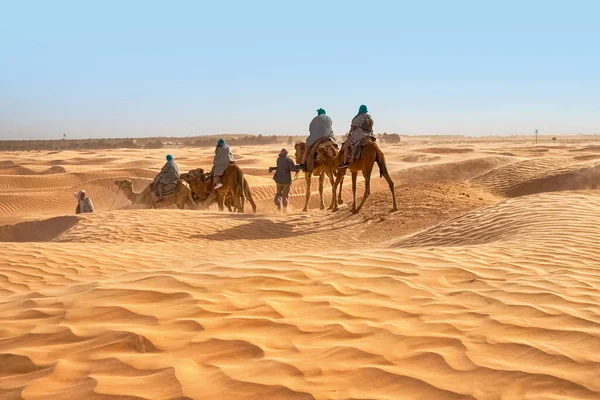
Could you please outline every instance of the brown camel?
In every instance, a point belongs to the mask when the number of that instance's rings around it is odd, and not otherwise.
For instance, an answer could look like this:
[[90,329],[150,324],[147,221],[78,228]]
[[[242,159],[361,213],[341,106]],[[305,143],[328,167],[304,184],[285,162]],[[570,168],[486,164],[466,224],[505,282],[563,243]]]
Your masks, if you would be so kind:
[[[336,199],[336,192],[334,184],[334,174],[337,174],[338,158],[338,151],[333,142],[329,141],[318,146],[315,162],[309,159],[306,163],[305,175],[306,191],[305,205],[303,211],[308,211],[308,207],[311,195],[311,181],[312,175],[319,176],[319,182],[320,206],[321,210],[325,209],[323,190],[325,176],[329,177],[330,183],[332,187],[332,200],[329,209],[333,209],[337,208]],[[306,150],[306,146],[304,142],[299,142],[295,144],[295,152],[296,164],[300,163]],[[341,190],[341,184],[338,198],[338,202],[342,205]],[[314,147],[311,151],[313,153]]]
[[[185,180],[190,186],[194,195],[202,202],[204,206],[211,206],[206,202],[209,197],[212,186],[211,182],[205,182],[207,174],[204,174],[204,169],[200,168],[198,169],[192,170],[187,173],[181,175],[181,179]],[[257,207],[253,199],[249,184],[246,178],[244,178],[244,185],[243,189],[245,197],[250,203],[254,213],[256,213]],[[229,191],[224,198],[224,206],[228,208],[229,212],[235,212],[239,211],[233,203],[231,191]],[[213,197],[211,204],[217,199]]]
[[205,173],[203,169],[192,170],[188,174],[184,174],[184,178],[188,179],[193,191],[203,202],[207,206],[216,199],[219,206],[219,211],[223,211],[225,198],[230,194],[232,204],[235,211],[244,213],[244,190],[246,186],[249,192],[249,186],[244,184],[244,179],[243,172],[236,163],[231,163],[227,168],[221,180],[223,186],[214,191],[214,183],[209,174]]
[[169,206],[176,204],[179,209],[184,209],[185,205],[188,205],[188,208],[194,208],[194,202],[192,196],[192,192],[188,184],[182,180],[178,180],[175,192],[169,195],[164,197],[162,201],[158,202],[158,196],[151,189],[149,184],[141,193],[134,192],[133,189],[132,181],[128,179],[114,181],[115,183],[126,196],[133,204],[142,204],[154,208],[160,208]]
[[[393,205],[392,212],[397,211],[397,207],[394,189],[394,184],[388,172],[384,154],[373,139],[368,139],[364,145],[361,158],[349,163],[348,167],[344,169],[340,169],[335,181],[333,190],[335,191],[338,185],[340,186],[340,192],[346,170],[350,170],[352,177],[353,202],[351,211],[354,213],[359,213],[370,193],[370,188],[371,172],[376,161],[380,171],[380,177],[384,177],[388,183],[392,195]],[[365,190],[360,205],[356,208],[356,185],[358,172],[361,172],[365,180]],[[343,152],[340,152],[338,158],[339,166],[343,160]],[[337,211],[337,203],[332,210]]]

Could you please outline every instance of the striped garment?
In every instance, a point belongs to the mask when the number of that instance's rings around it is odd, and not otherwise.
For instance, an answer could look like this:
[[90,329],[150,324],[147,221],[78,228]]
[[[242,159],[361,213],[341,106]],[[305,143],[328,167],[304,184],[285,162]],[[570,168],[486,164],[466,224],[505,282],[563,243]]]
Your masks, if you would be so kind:
[[[177,188],[177,185],[178,181],[176,181],[169,184],[163,186],[163,197],[169,196],[175,192]],[[157,197],[158,195],[158,190],[155,190],[155,193]]]

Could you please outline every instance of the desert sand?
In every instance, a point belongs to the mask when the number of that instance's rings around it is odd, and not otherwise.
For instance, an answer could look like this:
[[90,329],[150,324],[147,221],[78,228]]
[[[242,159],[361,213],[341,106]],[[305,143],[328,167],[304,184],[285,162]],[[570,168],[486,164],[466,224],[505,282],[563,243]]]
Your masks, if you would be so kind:
[[[258,204],[258,214],[234,214],[195,210],[150,210],[132,206],[121,193],[109,211],[117,192],[114,179],[130,178],[139,192],[161,168],[166,152],[173,154],[182,172],[199,167],[210,168],[212,149],[116,150],[0,153],[0,399],[480,399],[600,399],[600,232],[600,146],[589,143],[474,142],[448,143],[421,140],[382,146],[397,193],[399,211],[391,214],[391,195],[375,166],[371,196],[358,216],[350,213],[351,190],[349,176],[344,185],[345,206],[335,213],[319,210],[316,180],[309,213],[301,213],[305,186],[302,178],[293,183],[290,214],[278,214],[272,202],[275,188],[267,168],[274,164],[280,145],[233,148]],[[75,215],[74,191],[85,188],[97,208],[93,214]]]

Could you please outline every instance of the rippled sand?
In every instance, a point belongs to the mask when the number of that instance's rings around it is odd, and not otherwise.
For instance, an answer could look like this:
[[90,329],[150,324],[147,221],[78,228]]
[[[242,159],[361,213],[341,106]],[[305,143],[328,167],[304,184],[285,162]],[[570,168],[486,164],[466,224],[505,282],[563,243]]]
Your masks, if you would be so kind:
[[[600,175],[600,148],[589,143],[539,146],[501,143],[417,143],[383,147],[395,185],[400,211],[390,214],[391,198],[385,181],[374,172],[372,194],[360,215],[352,215],[344,205],[337,214],[318,210],[318,194],[313,195],[310,213],[302,213],[305,185],[302,178],[293,183],[290,214],[278,215],[272,203],[275,188],[266,168],[274,163],[280,146],[233,148],[251,186],[259,213],[241,215],[198,210],[149,210],[131,206],[121,193],[110,211],[116,192],[115,179],[129,177],[140,191],[159,170],[166,150],[112,150],[92,152],[29,152],[1,154],[0,171],[0,399],[540,399],[600,399],[600,197],[596,190]],[[183,171],[210,166],[211,149],[170,149]],[[97,207],[94,214],[75,216],[72,192],[85,188]],[[343,198],[349,203],[352,192],[347,178]]]

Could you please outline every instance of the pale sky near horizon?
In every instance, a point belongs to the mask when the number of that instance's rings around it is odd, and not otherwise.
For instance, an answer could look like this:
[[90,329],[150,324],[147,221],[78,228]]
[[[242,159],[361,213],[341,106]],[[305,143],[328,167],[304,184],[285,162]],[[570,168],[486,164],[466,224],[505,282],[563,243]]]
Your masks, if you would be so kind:
[[0,0],[0,139],[58,139],[64,133],[73,138],[108,137],[177,136],[227,133],[304,134],[320,106],[332,117],[336,133],[345,133],[360,104],[367,104],[375,122],[375,131],[411,134],[526,134],[538,129],[543,134],[600,133],[600,22],[600,2],[594,1],[323,1],[319,2],[233,1],[107,1],[101,2]]

